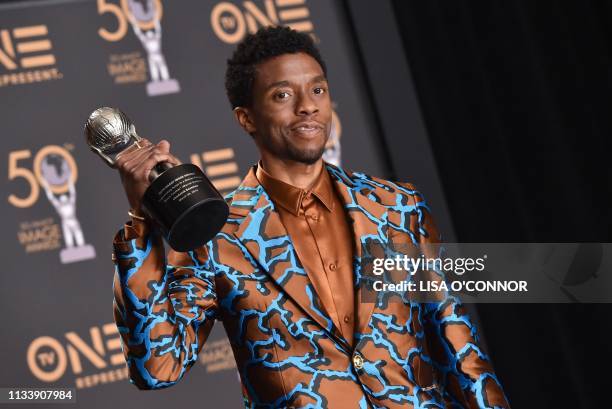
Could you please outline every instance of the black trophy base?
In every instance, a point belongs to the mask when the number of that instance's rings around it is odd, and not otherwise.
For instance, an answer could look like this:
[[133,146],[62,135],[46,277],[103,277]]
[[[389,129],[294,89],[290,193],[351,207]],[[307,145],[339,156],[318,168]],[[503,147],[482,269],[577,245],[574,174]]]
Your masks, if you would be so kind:
[[158,224],[167,242],[174,250],[182,252],[193,250],[205,244],[210,240],[220,231],[227,219],[229,212],[229,208],[224,199],[204,174],[197,166],[190,164],[182,164],[163,171],[150,185],[143,198],[143,207]]
[[224,200],[210,199],[210,200],[199,203],[184,213],[171,227],[166,238],[170,246],[177,251],[189,251],[204,245],[218,233],[224,225],[228,215],[228,206]]

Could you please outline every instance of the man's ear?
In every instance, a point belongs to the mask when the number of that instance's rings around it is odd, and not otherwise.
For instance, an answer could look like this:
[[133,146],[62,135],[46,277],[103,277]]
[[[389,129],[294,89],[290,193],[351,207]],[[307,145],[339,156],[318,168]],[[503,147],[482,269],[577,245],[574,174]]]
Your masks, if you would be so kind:
[[233,111],[236,119],[240,125],[247,133],[252,135],[256,130],[256,128],[253,122],[251,117],[251,113],[249,109],[244,107],[236,107]]

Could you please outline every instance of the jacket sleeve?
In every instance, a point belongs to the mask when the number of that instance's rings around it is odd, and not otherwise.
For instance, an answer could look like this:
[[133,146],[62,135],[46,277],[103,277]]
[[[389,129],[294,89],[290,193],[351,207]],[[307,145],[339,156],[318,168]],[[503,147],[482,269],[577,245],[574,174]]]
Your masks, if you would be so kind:
[[[444,391],[444,397],[450,407],[459,403],[460,407],[474,409],[511,408],[499,380],[495,374],[489,358],[480,345],[476,326],[471,320],[465,307],[458,298],[448,294],[442,301],[425,305],[424,324],[430,354]],[[410,230],[415,233],[420,248],[432,253],[424,256],[433,258],[438,257],[436,246],[427,245],[441,243],[441,238],[431,215],[429,207],[421,194],[410,184],[401,184],[412,197],[415,217],[411,217]]]
[[214,283],[214,274],[211,270],[206,247],[186,253],[170,251],[166,258],[162,237],[142,222],[132,221],[117,233],[113,242],[113,258],[115,269],[113,287],[114,299],[113,303],[114,319],[121,337],[124,356],[129,370],[130,382],[140,389],[158,389],[168,387],[178,382],[197,360],[197,356],[212,328],[218,309]]

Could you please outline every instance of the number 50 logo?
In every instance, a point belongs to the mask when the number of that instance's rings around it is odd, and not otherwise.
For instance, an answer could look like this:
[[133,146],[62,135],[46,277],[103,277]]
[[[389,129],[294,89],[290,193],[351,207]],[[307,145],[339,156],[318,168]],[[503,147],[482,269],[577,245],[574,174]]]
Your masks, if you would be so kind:
[[[120,0],[120,6],[105,0],[97,0],[98,15],[111,14],[116,20],[116,25],[117,27],[115,31],[110,31],[103,27],[99,28],[98,33],[105,41],[114,42],[119,41],[124,38],[127,32],[129,19],[132,19],[132,14],[130,10],[130,4],[135,0]],[[161,0],[152,0],[149,2],[155,6],[155,16],[151,21],[145,22],[138,21],[137,23],[142,30],[148,30],[154,28],[154,20],[161,21],[163,12]]]
[[[54,145],[48,145],[39,150],[34,157],[33,162],[32,170],[25,167],[20,167],[18,162],[31,157],[31,150],[22,150],[14,151],[9,153],[8,169],[8,180],[20,178],[24,179],[29,186],[29,193],[24,197],[19,197],[13,193],[8,196],[8,201],[14,206],[20,208],[26,208],[32,206],[38,199],[40,192],[40,187],[43,183],[47,184],[52,192],[56,194],[61,194],[67,192],[69,184],[75,184],[78,176],[77,166],[73,157],[68,150],[60,146]],[[53,155],[59,156],[66,165],[69,171],[68,179],[62,184],[48,183],[44,178],[42,168],[49,165],[46,158]]]

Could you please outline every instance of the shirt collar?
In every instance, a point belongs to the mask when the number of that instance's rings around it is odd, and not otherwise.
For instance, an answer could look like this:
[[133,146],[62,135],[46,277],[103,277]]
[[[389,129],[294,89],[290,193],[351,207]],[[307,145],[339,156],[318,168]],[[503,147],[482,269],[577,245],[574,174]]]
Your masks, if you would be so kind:
[[273,177],[262,168],[261,161],[257,163],[256,176],[258,180],[275,204],[280,206],[297,216],[303,200],[306,194],[310,192],[331,212],[334,207],[332,182],[325,165],[323,163],[323,168],[313,186],[309,191],[286,183]]

